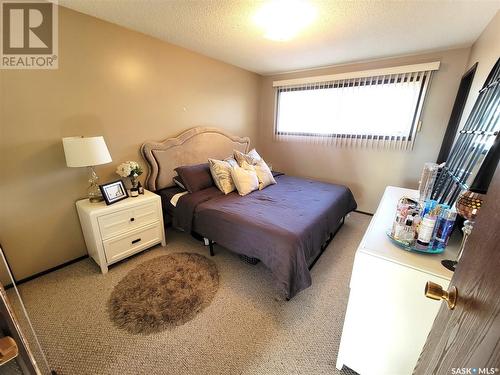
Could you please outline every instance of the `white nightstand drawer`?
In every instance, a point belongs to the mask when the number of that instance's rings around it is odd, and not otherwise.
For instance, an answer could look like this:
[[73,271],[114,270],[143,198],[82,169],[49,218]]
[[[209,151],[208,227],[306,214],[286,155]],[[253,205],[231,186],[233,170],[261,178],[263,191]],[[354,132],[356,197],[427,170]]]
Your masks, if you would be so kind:
[[103,241],[104,246],[104,250],[108,264],[110,264],[126,257],[134,253],[160,242],[163,239],[161,222],[157,222],[147,226],[121,236]]
[[156,202],[150,202],[152,203],[145,204],[98,217],[99,226],[101,235],[104,240],[140,227],[159,220],[158,206]]

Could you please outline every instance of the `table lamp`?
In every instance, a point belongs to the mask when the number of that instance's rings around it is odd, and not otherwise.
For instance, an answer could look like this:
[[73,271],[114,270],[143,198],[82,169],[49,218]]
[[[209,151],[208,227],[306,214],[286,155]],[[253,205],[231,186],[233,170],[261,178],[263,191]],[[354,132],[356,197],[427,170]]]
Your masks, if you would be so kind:
[[66,137],[62,139],[67,167],[88,167],[90,185],[88,189],[88,197],[91,203],[99,202],[103,200],[99,187],[97,183],[98,177],[95,171],[94,166],[108,163],[112,161],[111,157],[103,137],[102,136],[90,137],[80,137]]

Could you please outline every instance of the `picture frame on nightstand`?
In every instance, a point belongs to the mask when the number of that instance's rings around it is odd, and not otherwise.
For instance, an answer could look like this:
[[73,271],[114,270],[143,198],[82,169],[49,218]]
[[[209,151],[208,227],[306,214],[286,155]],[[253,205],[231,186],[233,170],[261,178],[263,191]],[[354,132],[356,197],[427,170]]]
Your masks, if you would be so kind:
[[118,180],[105,184],[98,185],[102,194],[106,205],[109,205],[125,199],[129,196],[127,191],[122,180]]

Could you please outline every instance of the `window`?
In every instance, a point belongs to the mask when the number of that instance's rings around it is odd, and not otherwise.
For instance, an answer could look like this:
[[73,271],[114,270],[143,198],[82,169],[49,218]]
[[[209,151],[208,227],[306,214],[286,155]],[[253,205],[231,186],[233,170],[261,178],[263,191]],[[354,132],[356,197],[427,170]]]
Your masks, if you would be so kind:
[[[275,131],[277,136],[296,137],[339,138],[360,141],[391,141],[412,145],[420,117],[420,113],[430,78],[431,70],[419,70],[422,66],[402,67],[387,74],[377,74],[373,71],[361,72],[338,76],[316,77],[303,83],[298,80],[283,81],[274,83],[277,88],[277,105]],[[400,72],[404,69],[411,71]]]

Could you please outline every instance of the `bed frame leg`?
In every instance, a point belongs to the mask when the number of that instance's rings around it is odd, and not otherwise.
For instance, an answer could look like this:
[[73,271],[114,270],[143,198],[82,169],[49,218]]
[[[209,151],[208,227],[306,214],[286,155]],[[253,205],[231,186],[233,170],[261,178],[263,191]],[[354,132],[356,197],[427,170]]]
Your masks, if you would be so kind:
[[214,250],[213,246],[214,242],[210,240],[209,241],[209,246],[210,256],[214,256]]
[[326,242],[322,245],[320,252],[317,257],[316,257],[308,268],[309,268],[310,271],[319,259],[330,243],[338,232],[345,222],[345,215],[340,222],[334,233],[331,233],[329,237]]

